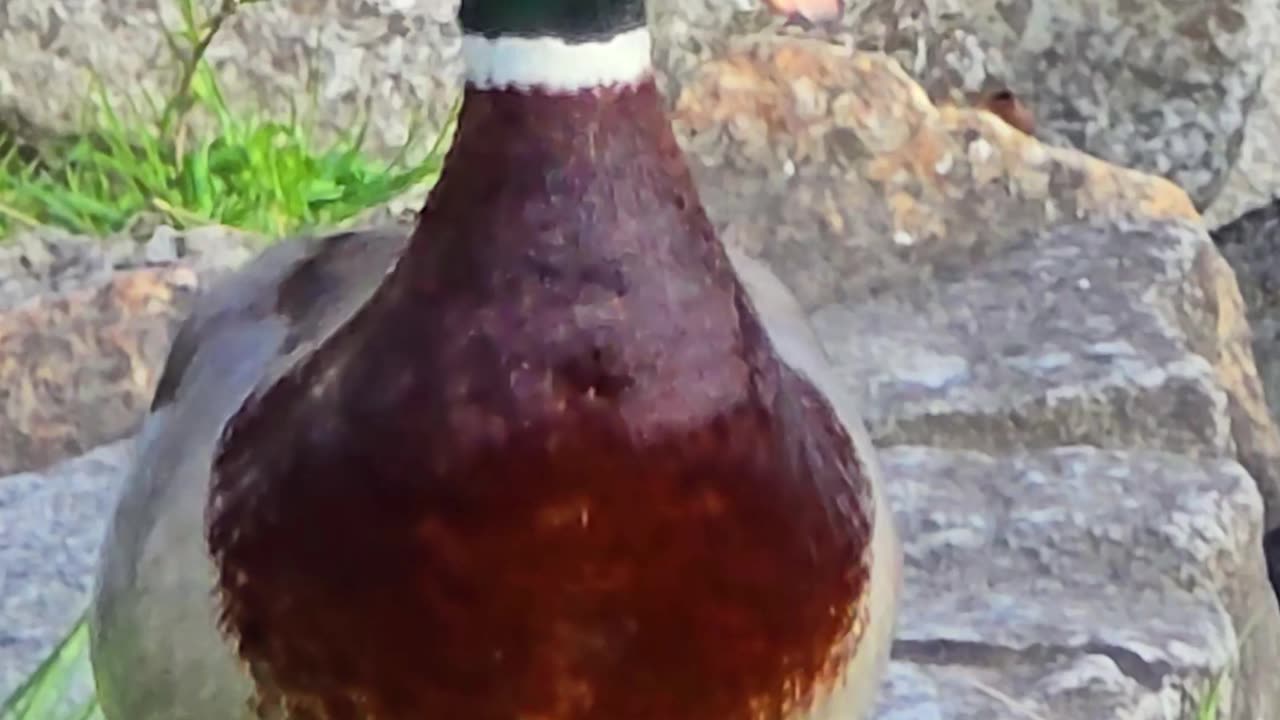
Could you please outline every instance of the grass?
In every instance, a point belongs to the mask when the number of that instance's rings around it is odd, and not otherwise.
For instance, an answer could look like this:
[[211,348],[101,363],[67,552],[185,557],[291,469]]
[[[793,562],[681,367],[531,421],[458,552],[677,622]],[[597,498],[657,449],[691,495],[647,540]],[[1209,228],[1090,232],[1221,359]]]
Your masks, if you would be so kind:
[[[306,115],[294,111],[286,120],[232,113],[214,72],[202,56],[217,29],[247,0],[227,0],[211,18],[197,22],[191,0],[179,0],[186,23],[176,42],[190,46],[175,93],[164,103],[130,104],[123,113],[112,110],[101,82],[94,82],[93,134],[44,142],[37,148],[16,141],[0,142],[0,238],[21,226],[56,225],[78,233],[101,235],[124,229],[139,213],[153,213],[177,228],[221,224],[272,237],[310,228],[331,227],[433,181],[440,167],[442,132],[421,161],[409,159],[422,148],[415,121],[408,141],[391,161],[378,161],[363,151],[367,122],[321,147],[314,131],[315,101]],[[194,109],[213,119],[213,131],[195,135],[187,121]]]
[[92,676],[88,655],[88,628],[82,616],[71,630],[29,678],[13,692],[0,708],[0,720],[101,720],[102,716],[92,692]]
[[[130,104],[123,113],[111,109],[103,83],[94,81],[93,133],[31,145],[0,129],[0,239],[25,226],[56,225],[76,233],[101,235],[123,230],[141,213],[151,214],[178,228],[221,224],[273,238],[311,228],[333,227],[413,190],[424,190],[438,178],[452,121],[429,146],[420,142],[415,121],[409,139],[391,161],[376,161],[364,149],[367,122],[322,145],[314,132],[315,97],[306,115],[294,110],[286,120],[232,112],[204,53],[219,28],[244,5],[258,0],[224,0],[211,16],[200,19],[192,0],[177,0],[185,27],[169,37],[181,63],[180,81],[164,103]],[[46,660],[0,707],[0,720],[87,720],[102,717],[93,694],[86,621],[82,616]],[[213,120],[213,132],[195,133],[188,121],[194,110]]]

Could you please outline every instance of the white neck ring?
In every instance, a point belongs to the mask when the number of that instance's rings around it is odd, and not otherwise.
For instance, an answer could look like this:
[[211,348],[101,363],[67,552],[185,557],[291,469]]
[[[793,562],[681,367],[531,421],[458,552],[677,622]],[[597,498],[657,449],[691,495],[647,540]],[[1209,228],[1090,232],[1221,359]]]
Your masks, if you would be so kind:
[[481,90],[500,89],[527,90],[572,94],[598,88],[619,85],[635,85],[650,77],[652,70],[652,39],[647,27],[639,27],[603,40],[571,43],[559,38],[503,36],[489,38],[468,33],[463,36],[462,50],[468,84]]

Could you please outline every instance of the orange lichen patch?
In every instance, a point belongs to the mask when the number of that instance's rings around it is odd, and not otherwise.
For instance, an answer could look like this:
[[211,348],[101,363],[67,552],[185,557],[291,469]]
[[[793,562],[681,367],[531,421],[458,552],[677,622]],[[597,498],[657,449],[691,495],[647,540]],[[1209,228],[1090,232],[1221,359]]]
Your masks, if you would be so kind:
[[0,386],[5,388],[0,408],[9,421],[0,432],[0,474],[41,466],[133,432],[144,413],[156,374],[178,322],[187,309],[197,283],[194,272],[184,267],[142,269],[115,273],[94,286],[38,297],[0,313]]
[[1043,144],[983,110],[946,105],[939,108],[940,125],[959,140],[968,131],[976,131],[977,137],[969,142],[969,154],[975,180],[981,183],[1005,179],[1013,186],[1042,187],[1048,172],[1069,170],[1079,173],[1083,179],[1072,186],[1058,189],[1074,192],[1076,206],[1097,210],[1125,208],[1155,219],[1181,219],[1199,222],[1200,217],[1186,193],[1175,184],[1163,178],[1112,164],[1071,148],[1061,148]]
[[939,237],[945,234],[946,228],[945,222],[934,213],[930,212],[929,208],[916,200],[910,193],[899,191],[889,196],[887,200],[894,222],[894,226],[898,233],[898,243],[913,244],[919,240]]
[[888,183],[897,179],[909,178],[927,185],[935,186],[943,182],[953,166],[955,160],[963,151],[963,146],[959,139],[933,126],[926,126],[891,151],[884,152],[870,159],[866,167],[867,177],[878,182]]
[[715,63],[716,83],[712,92],[701,92],[707,87],[688,87],[677,102],[683,112],[677,112],[677,119],[696,131],[746,115],[764,122],[769,134],[796,131],[801,123],[800,115],[792,111],[788,91],[762,73],[763,68],[749,57],[733,57]]
[[[809,161],[834,177],[831,193],[837,207],[878,202],[886,205],[897,230],[917,238],[953,234],[952,220],[1006,214],[1021,204],[1031,223],[1044,212],[1031,204],[1055,203],[1075,217],[1137,212],[1156,218],[1199,218],[1185,193],[1166,180],[1106,163],[1083,153],[1040,144],[1033,136],[1036,117],[1014,93],[998,90],[935,106],[924,91],[889,57],[808,39],[772,38],[738,42],[724,59],[708,63],[684,88],[674,108],[678,126],[713,133],[724,128],[737,128],[730,138],[749,144],[751,158],[788,158],[800,165]],[[841,197],[867,185],[843,182],[840,173],[871,181],[880,197]],[[825,223],[835,233],[846,232],[849,224],[845,220]],[[830,168],[837,154],[852,168]],[[819,207],[813,210],[830,219],[829,208]],[[747,126],[744,115],[759,124]]]

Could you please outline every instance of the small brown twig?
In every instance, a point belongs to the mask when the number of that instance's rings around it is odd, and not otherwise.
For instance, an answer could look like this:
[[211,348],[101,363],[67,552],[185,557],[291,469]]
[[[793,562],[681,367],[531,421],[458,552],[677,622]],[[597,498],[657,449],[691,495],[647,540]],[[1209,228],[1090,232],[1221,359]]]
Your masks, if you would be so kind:
[[[200,64],[209,46],[226,21],[235,15],[242,3],[254,0],[222,0],[219,7],[204,25],[198,38],[192,47],[189,56],[183,60],[182,74],[174,93],[167,101],[161,116],[161,130],[167,133],[175,121],[179,121],[192,106],[191,87]],[[194,32],[195,28],[187,27],[188,33]],[[189,13],[186,21],[191,22]]]

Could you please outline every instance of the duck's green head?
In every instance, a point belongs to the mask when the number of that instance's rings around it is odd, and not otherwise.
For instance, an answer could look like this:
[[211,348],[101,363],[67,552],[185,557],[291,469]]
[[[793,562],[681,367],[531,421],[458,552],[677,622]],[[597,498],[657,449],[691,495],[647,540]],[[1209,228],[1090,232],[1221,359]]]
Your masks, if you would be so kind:
[[570,43],[580,43],[604,40],[645,25],[645,0],[462,0],[460,11],[460,22],[465,33],[491,38],[510,36],[530,38],[543,37],[557,38]]
[[[469,85],[481,89],[537,90],[558,93],[577,93],[604,86],[635,84],[650,77],[651,38],[646,27],[646,0],[461,0],[460,21],[464,33],[463,50]],[[775,11],[791,17],[817,21],[828,19],[838,14],[844,0],[762,0]]]

